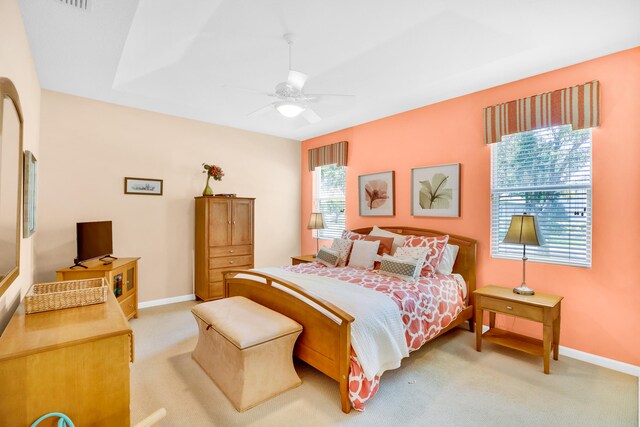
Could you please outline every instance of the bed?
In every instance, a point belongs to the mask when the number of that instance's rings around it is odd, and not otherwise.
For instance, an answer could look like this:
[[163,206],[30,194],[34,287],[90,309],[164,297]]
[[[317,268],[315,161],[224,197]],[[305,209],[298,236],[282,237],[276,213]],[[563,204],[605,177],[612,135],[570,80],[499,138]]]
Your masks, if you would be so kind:
[[[265,272],[232,270],[225,273],[224,280],[225,297],[243,296],[285,315],[301,324],[303,329],[294,349],[294,355],[339,383],[341,406],[343,412],[348,413],[352,407],[352,402],[349,397],[350,370],[355,366],[351,340],[351,327],[354,317],[327,300],[307,291],[297,284]],[[460,247],[452,272],[461,276],[466,284],[466,298],[462,306],[457,308],[455,317],[448,319],[428,340],[433,339],[468,320],[472,333],[474,329],[474,313],[472,297],[476,284],[476,240],[438,231],[409,227],[380,227],[397,234],[431,237],[449,234],[449,243]],[[306,266],[297,266],[300,272],[311,272],[316,267],[312,265]],[[352,230],[354,233],[367,234],[371,231],[371,227]],[[327,268],[324,275],[331,275]],[[375,386],[374,395],[377,388],[377,383],[369,386]]]

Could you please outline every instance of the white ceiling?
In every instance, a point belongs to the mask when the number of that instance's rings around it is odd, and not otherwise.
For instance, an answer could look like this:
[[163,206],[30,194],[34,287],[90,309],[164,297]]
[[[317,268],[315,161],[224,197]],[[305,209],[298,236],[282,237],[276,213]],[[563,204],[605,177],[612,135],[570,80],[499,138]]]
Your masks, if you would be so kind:
[[[640,0],[401,0],[181,0],[90,0],[86,12],[64,4],[64,0],[19,0],[42,88],[138,108],[300,140],[320,135],[440,101],[640,45]],[[293,69],[310,75],[304,91],[314,93],[340,93],[356,95],[352,102],[313,106],[323,120],[309,125],[303,118],[286,119],[274,111],[258,117],[246,115],[274,100],[268,97],[227,87],[239,86],[267,92],[286,79],[288,68],[288,49],[282,34],[293,33]]]

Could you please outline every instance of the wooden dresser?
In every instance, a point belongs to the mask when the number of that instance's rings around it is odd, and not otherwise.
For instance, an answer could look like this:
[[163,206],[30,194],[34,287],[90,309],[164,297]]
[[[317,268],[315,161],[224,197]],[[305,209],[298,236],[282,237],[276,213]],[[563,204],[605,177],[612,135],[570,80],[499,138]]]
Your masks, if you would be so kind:
[[[29,426],[40,416],[50,412],[61,412],[69,416],[76,426],[130,426],[130,370],[129,363],[133,361],[133,338],[132,331],[114,296],[110,292],[106,303],[25,315],[23,304],[17,309],[0,339],[0,424],[4,426]],[[43,421],[43,426],[54,425]]]
[[221,197],[195,197],[195,295],[202,300],[218,299],[224,297],[223,282],[223,271],[230,269],[248,269],[254,266],[254,198]]
[[89,268],[76,267],[57,270],[56,277],[56,281],[71,280],[78,280],[90,278],[104,278],[108,281],[110,289],[113,291],[121,308],[127,319],[138,317],[138,296],[137,292],[138,282],[138,263],[139,257],[135,258],[119,258],[105,265],[105,261],[95,260],[90,260],[82,263]]

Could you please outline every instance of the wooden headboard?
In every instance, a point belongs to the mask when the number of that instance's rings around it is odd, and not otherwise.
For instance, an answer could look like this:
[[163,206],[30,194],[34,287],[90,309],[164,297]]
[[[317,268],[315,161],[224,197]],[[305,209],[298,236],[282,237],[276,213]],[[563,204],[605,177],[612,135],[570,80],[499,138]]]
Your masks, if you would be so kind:
[[[399,226],[385,226],[380,228],[398,234],[405,235],[428,236],[426,237],[449,235],[449,239],[448,243],[456,245],[460,248],[453,268],[453,272],[462,275],[468,286],[468,295],[471,296],[476,288],[476,264],[477,242],[475,239],[439,231],[411,227]],[[367,234],[371,231],[373,227],[367,227],[352,230],[354,233]]]

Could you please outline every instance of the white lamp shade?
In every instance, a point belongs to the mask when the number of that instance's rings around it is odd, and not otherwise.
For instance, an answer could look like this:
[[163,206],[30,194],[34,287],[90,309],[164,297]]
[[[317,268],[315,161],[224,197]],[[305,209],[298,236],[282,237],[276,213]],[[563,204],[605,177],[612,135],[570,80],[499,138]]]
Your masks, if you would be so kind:
[[310,219],[308,224],[307,229],[323,229],[325,228],[323,220],[323,216],[322,213],[311,213]]
[[304,111],[305,107],[301,105],[295,103],[287,102],[283,102],[276,105],[277,111],[284,116],[291,118],[296,117]]

